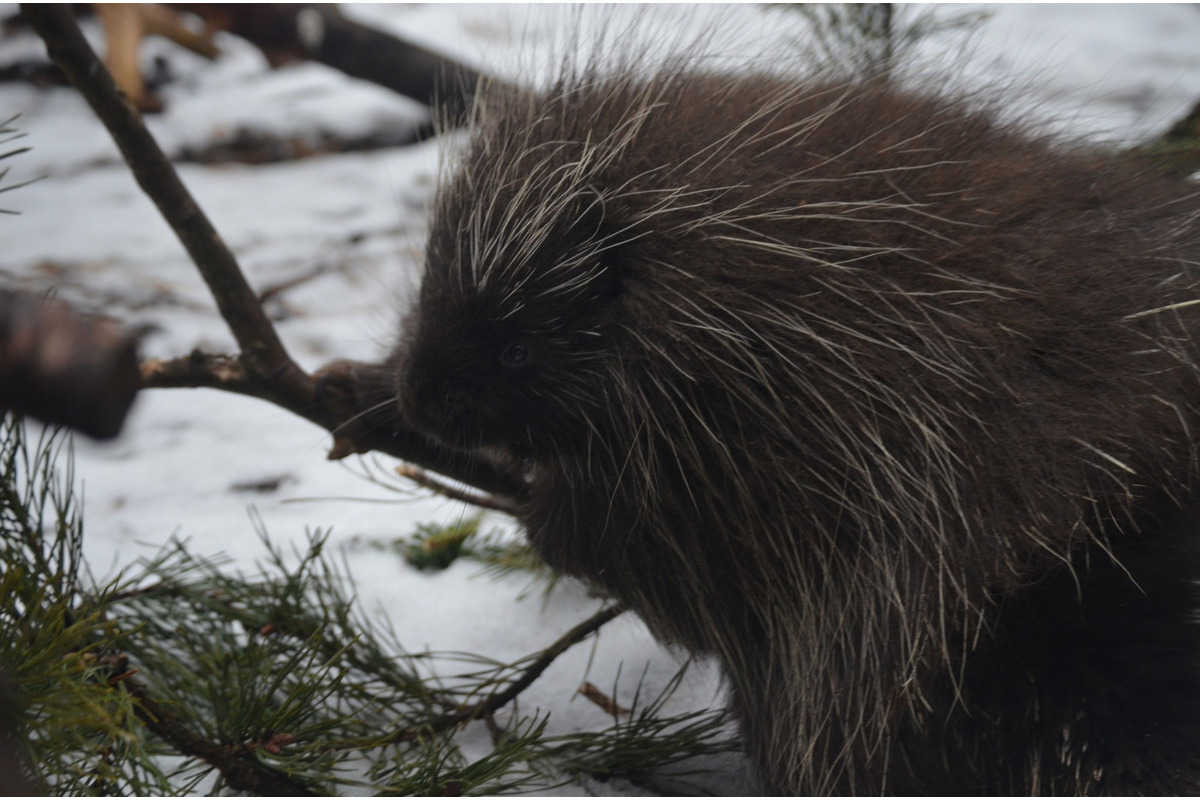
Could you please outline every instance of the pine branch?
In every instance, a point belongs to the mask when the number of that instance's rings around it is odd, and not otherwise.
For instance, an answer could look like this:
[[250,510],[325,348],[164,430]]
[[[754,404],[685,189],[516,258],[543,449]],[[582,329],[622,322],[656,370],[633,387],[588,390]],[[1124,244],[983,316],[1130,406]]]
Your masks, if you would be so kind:
[[306,784],[294,780],[258,760],[252,747],[233,748],[214,744],[190,731],[175,714],[151,697],[145,688],[131,678],[120,681],[127,692],[136,700],[135,711],[138,718],[157,736],[183,754],[201,759],[219,771],[229,786],[237,790],[268,796],[316,796],[320,793],[311,790]]
[[[19,423],[0,427],[0,662],[9,679],[16,723],[3,737],[23,756],[36,791],[59,794],[185,795],[226,789],[259,794],[367,793],[424,795],[546,791],[577,776],[627,777],[645,786],[668,765],[675,776],[686,758],[732,751],[723,715],[708,711],[667,714],[664,706],[683,671],[650,700],[621,703],[630,711],[605,729],[550,736],[545,715],[522,715],[512,704],[557,657],[620,613],[620,607],[607,607],[541,651],[508,665],[469,655],[483,670],[450,676],[428,670],[446,656],[411,654],[353,607],[348,577],[326,558],[324,536],[312,535],[307,550],[283,552],[265,539],[269,561],[252,577],[227,571],[225,560],[192,556],[181,542],[105,587],[83,590],[82,529],[71,498],[69,453],[51,436],[27,451]],[[460,728],[477,719],[492,733],[491,748],[482,755],[459,739]],[[66,481],[56,474],[59,461],[66,464]],[[503,727],[493,715],[504,708]]]
[[555,659],[572,646],[586,638],[613,619],[626,611],[624,605],[616,604],[603,609],[568,631],[539,655],[532,665],[528,668],[504,690],[494,694],[474,708],[459,713],[468,715],[463,719],[472,719],[485,714],[492,714],[514,699],[534,682],[550,665]]
[[607,607],[568,631],[538,655],[531,665],[527,668],[503,690],[494,693],[479,703],[446,716],[430,725],[419,728],[408,728],[393,735],[390,739],[397,742],[410,741],[431,731],[438,732],[451,729],[466,722],[490,716],[515,699],[526,689],[564,652],[593,633],[626,610],[624,606],[618,604]]

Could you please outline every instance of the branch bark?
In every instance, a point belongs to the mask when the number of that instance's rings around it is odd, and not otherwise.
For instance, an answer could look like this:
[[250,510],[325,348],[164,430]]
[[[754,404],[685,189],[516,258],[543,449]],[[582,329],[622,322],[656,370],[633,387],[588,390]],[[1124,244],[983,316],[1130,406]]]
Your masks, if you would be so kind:
[[148,362],[141,367],[145,387],[200,386],[223,389],[265,399],[329,430],[336,437],[331,457],[374,450],[393,455],[494,494],[513,497],[521,495],[521,480],[486,462],[439,448],[408,429],[388,398],[392,393],[385,365],[364,365],[358,370],[336,370],[314,377],[305,373],[288,355],[238,264],[130,104],[83,37],[67,5],[58,4],[22,4],[22,12],[45,42],[49,55],[75,85],[112,136],[143,191],[150,197],[188,252],[208,286],[242,353],[236,357],[193,355],[167,362]]

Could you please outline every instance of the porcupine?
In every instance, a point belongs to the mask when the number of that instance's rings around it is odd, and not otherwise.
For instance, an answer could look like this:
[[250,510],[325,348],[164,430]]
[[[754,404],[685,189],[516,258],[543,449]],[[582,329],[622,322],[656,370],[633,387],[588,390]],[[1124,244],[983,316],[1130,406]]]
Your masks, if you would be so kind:
[[568,69],[549,90],[483,92],[467,146],[435,200],[422,283],[394,354],[386,361],[403,426],[521,473],[518,517],[535,549],[557,570],[586,579],[638,611],[658,638],[720,660],[749,756],[766,791],[785,793],[1192,793],[1200,791],[1200,597],[1200,508],[1196,500],[1200,361],[1190,328],[1197,320],[1197,200],[1192,189],[1013,123],[996,104],[900,82],[717,74],[675,63],[654,73]]

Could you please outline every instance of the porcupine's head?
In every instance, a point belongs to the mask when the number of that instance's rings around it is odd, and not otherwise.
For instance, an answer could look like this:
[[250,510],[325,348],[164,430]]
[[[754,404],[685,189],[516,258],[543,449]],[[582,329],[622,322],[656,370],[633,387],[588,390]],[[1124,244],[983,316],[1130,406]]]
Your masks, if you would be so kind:
[[[469,451],[488,449],[518,460],[579,446],[595,411],[605,402],[603,361],[609,348],[604,331],[620,284],[603,192],[592,184],[591,152],[587,141],[545,141],[523,115],[502,108],[494,122],[483,121],[456,172],[437,197],[426,255],[426,268],[417,304],[407,319],[398,378],[399,402],[411,426],[452,448]],[[520,97],[507,97],[499,102],[520,103]]]

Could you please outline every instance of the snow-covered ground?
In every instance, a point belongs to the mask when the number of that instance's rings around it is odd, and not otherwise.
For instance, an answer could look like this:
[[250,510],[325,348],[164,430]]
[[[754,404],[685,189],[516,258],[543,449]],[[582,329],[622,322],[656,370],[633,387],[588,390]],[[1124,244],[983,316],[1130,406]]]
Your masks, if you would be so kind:
[[[302,542],[307,529],[331,529],[331,544],[344,550],[364,607],[388,618],[408,648],[476,652],[507,660],[540,649],[599,606],[582,586],[566,586],[544,604],[537,594],[521,600],[526,579],[483,577],[473,563],[459,562],[441,574],[424,574],[361,543],[411,534],[418,521],[453,521],[471,510],[402,485],[386,459],[328,463],[328,434],[264,402],[205,390],[144,392],[122,437],[110,445],[76,442],[76,470],[85,498],[86,557],[101,575],[153,553],[172,536],[186,538],[195,553],[226,553],[249,571],[264,553],[247,510],[256,509],[273,540]],[[387,349],[402,297],[414,284],[441,142],[259,166],[181,166],[182,177],[240,260],[252,284],[259,289],[320,268],[320,274],[271,304],[281,334],[297,361],[310,370],[336,358],[372,359]],[[0,285],[42,290],[51,287],[81,308],[102,310],[135,326],[155,326],[143,349],[150,356],[232,351],[233,343],[196,272],[151,203],[142,196],[103,129],[73,90],[0,84],[0,120],[16,113],[33,151],[12,160],[8,183],[45,175],[39,182],[3,196],[1,206],[21,213],[0,218]],[[980,29],[967,73],[982,79],[1010,78],[1034,91],[1041,107],[1070,122],[1074,131],[1129,142],[1159,131],[1200,99],[1200,12],[1192,5],[1003,5]],[[209,144],[245,129],[300,135],[316,131],[353,135],[421,119],[420,106],[312,63],[271,71],[258,51],[241,40],[222,38],[223,57],[212,64],[159,40],[145,47],[144,58],[164,57],[179,77],[162,92],[167,110],[149,121],[168,153]],[[347,6],[348,13],[484,68],[512,77],[536,50],[555,47],[562,9],[494,6]],[[637,620],[628,615],[602,629],[598,646],[584,645],[565,655],[527,694],[524,703],[549,709],[559,730],[605,725],[605,714],[575,693],[584,680],[610,688],[619,669],[630,694],[646,666],[646,692],[663,685],[678,668],[681,656],[658,648]],[[747,5],[723,12],[734,20],[728,48],[759,48],[762,32],[801,37],[799,16]],[[708,707],[720,702],[719,682],[711,669],[695,669],[670,708]],[[0,40],[0,65],[41,48],[31,33]],[[703,16],[674,6],[657,13],[681,15],[685,25],[703,24]],[[277,480],[277,491],[255,492],[238,487]],[[394,490],[367,481],[364,473],[383,478]],[[511,526],[499,516],[486,524]]]

